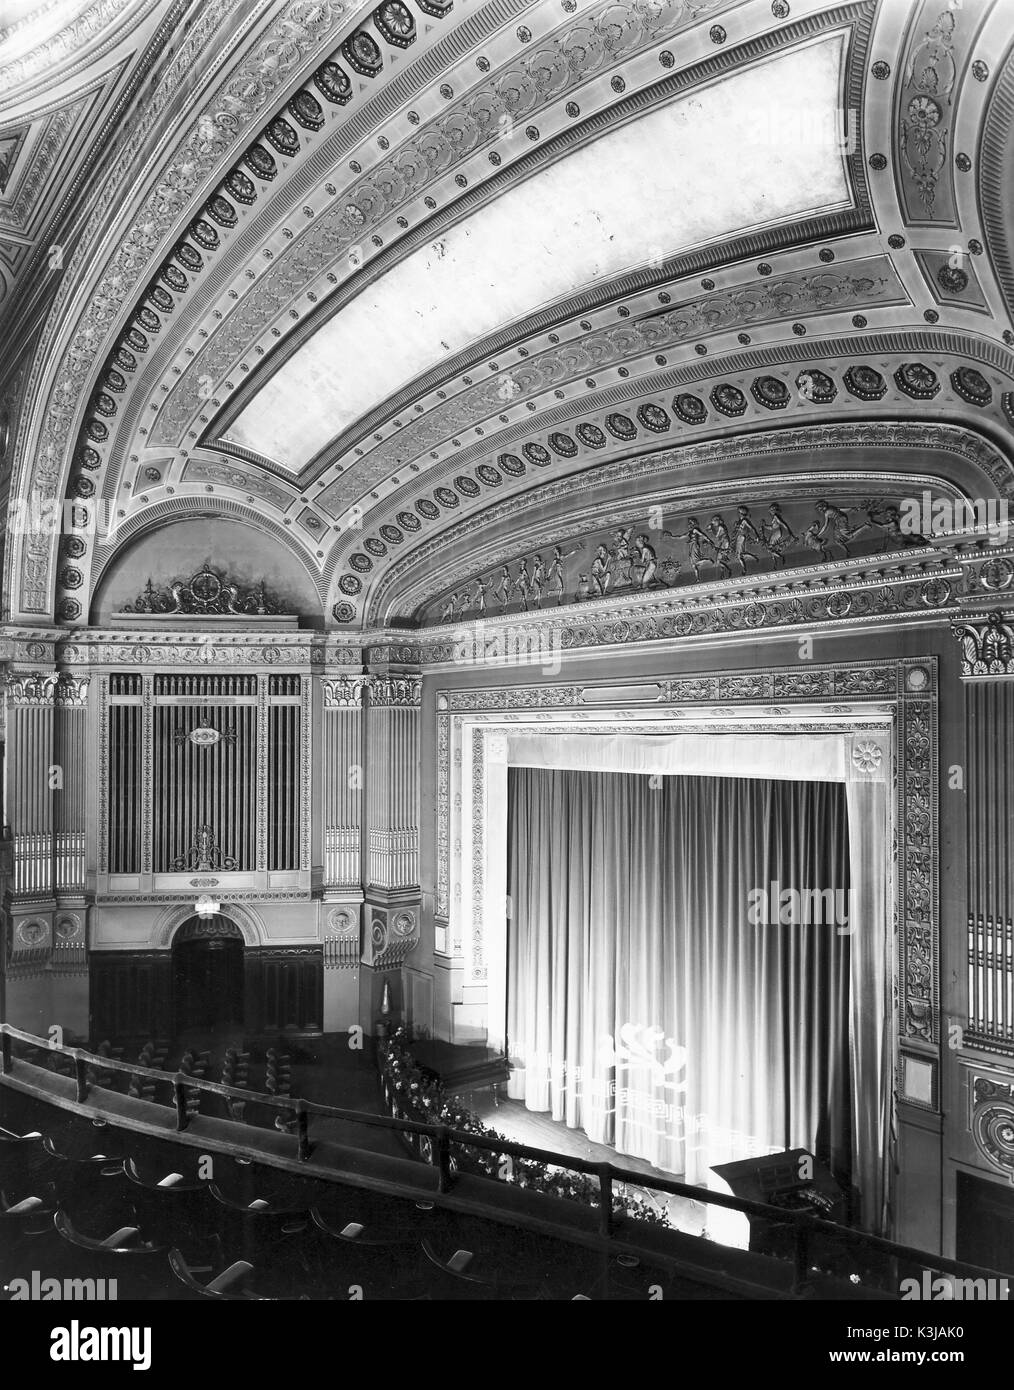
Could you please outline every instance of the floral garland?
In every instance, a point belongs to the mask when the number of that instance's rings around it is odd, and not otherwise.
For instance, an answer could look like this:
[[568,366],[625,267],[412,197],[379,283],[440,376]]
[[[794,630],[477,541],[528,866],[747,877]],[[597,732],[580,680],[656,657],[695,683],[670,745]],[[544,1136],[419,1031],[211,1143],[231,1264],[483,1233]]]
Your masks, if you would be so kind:
[[[411,1054],[407,1029],[400,1025],[377,1046],[381,1085],[387,1107],[393,1117],[444,1126],[508,1144],[508,1137],[488,1127],[455,1097],[447,1095],[442,1084],[418,1065]],[[459,1144],[451,1158],[452,1171],[464,1171],[507,1182],[548,1195],[584,1202],[593,1207],[599,1206],[600,1190],[597,1179],[534,1160]],[[632,1195],[614,1190],[613,1211],[653,1225],[669,1225],[665,1212]],[[427,1162],[434,1162],[433,1140],[429,1136],[401,1135],[414,1154]]]

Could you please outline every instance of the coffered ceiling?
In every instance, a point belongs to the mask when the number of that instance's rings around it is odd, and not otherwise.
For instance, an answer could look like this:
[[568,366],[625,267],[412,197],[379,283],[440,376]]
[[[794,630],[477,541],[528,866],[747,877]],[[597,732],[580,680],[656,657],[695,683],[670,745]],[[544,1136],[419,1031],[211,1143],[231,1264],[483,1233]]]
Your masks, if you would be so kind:
[[[665,520],[695,507],[771,504],[843,489],[852,499],[896,498],[924,481],[950,493],[1009,495],[1014,377],[1014,256],[1008,176],[1014,144],[1014,9],[1003,1],[806,3],[801,0],[609,0],[387,0],[379,6],[305,0],[236,7],[122,2],[111,49],[101,39],[117,4],[46,7],[62,105],[14,97],[0,106],[0,166],[8,147],[19,179],[48,118],[75,111],[52,156],[66,166],[45,214],[76,231],[60,282],[33,318],[45,280],[37,233],[24,231],[25,284],[5,318],[6,423],[13,509],[3,576],[7,620],[83,626],[101,577],[151,528],[194,515],[246,522],[284,538],[315,584],[328,625],[351,630],[439,621],[446,597],[490,569],[655,507]],[[62,40],[64,12],[104,14],[76,48]],[[4,193],[0,193],[0,275],[4,269]],[[95,111],[124,98],[100,130]],[[69,191],[87,185],[87,218]],[[50,508],[63,528],[32,524]],[[84,178],[88,158],[108,176]],[[680,582],[698,578],[686,556]]]

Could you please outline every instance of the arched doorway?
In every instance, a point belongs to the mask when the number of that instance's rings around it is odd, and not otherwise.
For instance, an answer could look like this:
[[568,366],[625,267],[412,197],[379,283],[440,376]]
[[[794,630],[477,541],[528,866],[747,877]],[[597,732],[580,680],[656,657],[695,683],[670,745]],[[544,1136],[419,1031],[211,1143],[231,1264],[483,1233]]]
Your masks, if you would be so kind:
[[193,917],[184,922],[172,940],[172,979],[174,1030],[177,1037],[184,1034],[208,1034],[232,1028],[242,1030],[244,1019],[244,943],[241,929],[224,915],[216,914],[210,917]]

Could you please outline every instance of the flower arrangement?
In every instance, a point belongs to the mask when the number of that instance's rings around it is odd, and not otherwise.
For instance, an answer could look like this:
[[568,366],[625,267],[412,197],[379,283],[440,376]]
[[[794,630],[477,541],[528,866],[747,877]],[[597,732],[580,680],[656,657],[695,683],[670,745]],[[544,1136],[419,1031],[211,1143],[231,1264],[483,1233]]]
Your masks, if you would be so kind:
[[[494,1141],[510,1142],[505,1136],[487,1126],[456,1097],[447,1095],[441,1083],[416,1063],[409,1048],[410,1039],[406,1028],[401,1024],[377,1045],[381,1085],[387,1107],[394,1117],[425,1123],[441,1124],[458,1131],[475,1134]],[[598,1207],[601,1192],[596,1178],[534,1160],[465,1145],[456,1145],[451,1159],[452,1167],[549,1195]],[[669,1225],[665,1212],[626,1192],[613,1192],[613,1213],[657,1225]],[[426,1136],[402,1135],[413,1153],[432,1162],[432,1141]]]

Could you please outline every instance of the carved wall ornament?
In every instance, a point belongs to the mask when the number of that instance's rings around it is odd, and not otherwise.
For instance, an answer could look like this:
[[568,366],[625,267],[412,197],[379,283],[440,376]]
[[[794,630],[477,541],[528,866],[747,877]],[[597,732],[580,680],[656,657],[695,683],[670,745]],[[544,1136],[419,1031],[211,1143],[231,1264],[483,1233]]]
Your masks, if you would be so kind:
[[173,861],[172,868],[175,873],[189,869],[199,871],[210,870],[220,870],[229,871],[236,870],[238,866],[235,859],[224,854],[210,825],[202,825],[197,828],[192,844],[187,852]]
[[344,675],[336,679],[325,679],[322,683],[324,708],[358,708],[362,706],[364,693],[370,681],[365,677],[349,677]]
[[970,1130],[977,1148],[990,1165],[1002,1172],[1014,1183],[1014,1083],[976,1076],[972,1088],[972,1110]]
[[418,707],[421,700],[421,679],[417,676],[371,676],[369,680],[370,702],[372,706],[387,707]]
[[961,678],[986,677],[1004,677],[1014,675],[1014,627],[1002,610],[994,610],[988,614],[952,623],[952,631],[960,643],[962,659]]
[[252,589],[243,589],[224,572],[207,564],[187,580],[177,578],[160,588],[149,578],[143,591],[133,603],[126,606],[124,612],[151,615],[233,615],[254,616],[275,615],[281,612],[280,601],[268,591],[263,582]]

